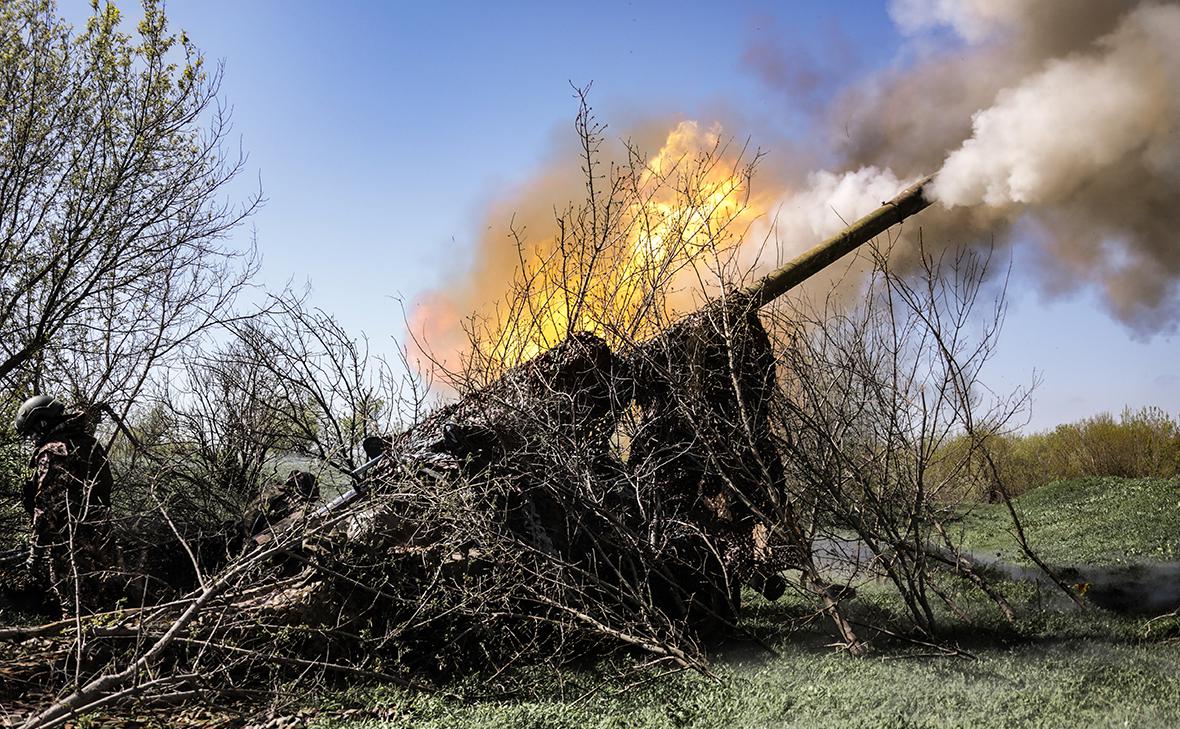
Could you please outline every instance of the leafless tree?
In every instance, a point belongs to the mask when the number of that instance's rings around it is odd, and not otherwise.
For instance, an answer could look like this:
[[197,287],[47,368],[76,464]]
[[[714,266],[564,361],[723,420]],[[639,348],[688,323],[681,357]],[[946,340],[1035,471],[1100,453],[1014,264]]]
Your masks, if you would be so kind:
[[311,308],[300,298],[286,293],[271,297],[265,313],[231,326],[240,369],[258,372],[272,383],[273,396],[260,403],[271,423],[282,423],[285,447],[293,454],[315,460],[342,472],[350,472],[367,460],[360,447],[366,435],[390,432],[395,419],[420,415],[420,399],[416,399],[408,412],[402,411],[401,384],[411,384],[397,379],[385,359],[371,355],[367,339],[350,334],[334,317],[320,309]]
[[962,615],[944,584],[963,575],[991,597],[1010,618],[1012,609],[961,549],[948,526],[963,513],[981,475],[978,467],[989,445],[983,437],[961,447],[964,432],[1005,432],[1027,405],[1028,391],[998,397],[984,386],[980,374],[994,351],[1004,312],[1003,284],[990,288],[991,253],[968,250],[937,254],[922,250],[918,270],[898,271],[890,267],[887,246],[874,250],[875,264],[859,304],[849,306],[844,295],[797,300],[773,313],[783,392],[778,404],[781,451],[788,469],[791,501],[812,545],[806,559],[843,562],[845,587],[882,575],[892,582],[908,608],[915,629],[933,637],[937,624],[931,599],[942,599],[954,614]]

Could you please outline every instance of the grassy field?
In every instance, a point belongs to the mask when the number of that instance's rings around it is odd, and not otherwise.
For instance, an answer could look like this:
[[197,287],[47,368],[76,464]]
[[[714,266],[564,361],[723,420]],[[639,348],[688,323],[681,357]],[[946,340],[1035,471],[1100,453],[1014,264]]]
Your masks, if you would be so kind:
[[[693,674],[624,673],[627,665],[618,662],[538,677],[537,689],[521,699],[464,703],[387,688],[358,688],[319,699],[311,725],[322,727],[637,727],[966,727],[1001,726],[1180,727],[1180,622],[1124,617],[1096,609],[1064,611],[1050,607],[1030,584],[1008,584],[1004,590],[1021,615],[1015,626],[1005,623],[995,609],[963,585],[951,585],[957,600],[971,615],[971,625],[956,623],[943,613],[944,636],[969,656],[947,657],[864,630],[876,649],[869,658],[855,658],[832,651],[824,621],[809,621],[804,602],[789,595],[773,605],[753,597],[742,626],[756,639],[736,640],[715,656],[716,679]],[[1051,563],[1115,563],[1177,558],[1180,547],[1180,484],[1157,480],[1083,479],[1056,483],[1026,494],[1018,502],[1031,539]],[[973,548],[1015,557],[1002,509],[987,506],[976,509],[958,525]],[[852,604],[854,620],[888,626],[901,608],[889,591],[869,584]]]
[[[775,652],[751,642],[737,642],[716,658],[717,680],[689,673],[662,675],[641,672],[624,680],[604,680],[605,668],[564,671],[537,695],[525,699],[463,703],[389,689],[360,689],[329,697],[321,707],[329,712],[311,724],[320,727],[567,727],[639,728],[688,727],[871,727],[1087,726],[1180,727],[1180,643],[1144,638],[1144,622],[1103,614],[1038,612],[1028,592],[1021,619],[1017,626],[1001,626],[996,616],[982,615],[981,628],[951,632],[957,644],[972,657],[933,657],[921,649],[879,639],[873,656],[858,659],[831,650],[822,631],[785,632],[780,627],[800,617],[795,603],[753,605],[748,623]],[[348,707],[355,712],[350,718],[330,710]],[[861,616],[884,605],[861,605]]]
[[438,700],[414,700],[396,695],[373,698],[369,708],[384,719],[339,719],[316,722],[312,726],[527,727],[875,727],[1100,726],[1173,727],[1180,724],[1180,681],[1173,656],[1141,648],[1065,643],[1043,648],[990,652],[976,661],[853,659],[829,654],[786,653],[769,665],[728,668],[721,683],[700,678],[665,678],[656,685],[616,698],[597,698],[576,703],[553,700],[454,706]]
[[[1056,565],[1116,565],[1149,561],[1180,561],[1180,480],[1158,479],[1082,478],[1055,482],[1026,493],[1014,500],[1030,545],[1046,562]],[[1028,563],[1011,534],[1011,525],[1003,505],[981,505],[973,508],[954,529],[972,551],[1014,562]]]

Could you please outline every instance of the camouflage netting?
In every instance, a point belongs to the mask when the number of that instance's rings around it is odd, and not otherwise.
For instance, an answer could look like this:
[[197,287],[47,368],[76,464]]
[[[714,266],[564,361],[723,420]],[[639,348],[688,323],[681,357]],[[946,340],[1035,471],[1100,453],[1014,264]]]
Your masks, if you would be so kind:
[[[778,521],[783,470],[775,452],[769,413],[774,384],[774,359],[757,315],[740,307],[712,306],[621,360],[597,336],[581,333],[385,443],[387,456],[373,476],[374,499],[356,512],[348,525],[308,550],[318,585],[290,602],[304,620],[326,605],[337,621],[361,620],[369,630],[392,632],[399,656],[414,663],[434,663],[441,640],[447,661],[470,664],[464,645],[494,664],[522,652],[578,654],[593,644],[625,642],[682,647],[688,654],[699,650],[699,640],[731,625],[738,615],[740,586],[782,568],[783,550],[772,543],[787,530]],[[640,411],[625,464],[620,456],[616,434],[633,400]],[[386,599],[379,626],[372,622],[373,602]]]
[[[678,322],[658,338],[642,345],[632,356],[636,402],[642,414],[631,444],[628,464],[638,486],[642,503],[659,505],[656,523],[663,528],[654,536],[672,556],[678,586],[693,583],[708,599],[710,615],[695,618],[732,624],[740,609],[740,586],[751,583],[774,596],[782,589],[768,582],[786,563],[791,530],[784,501],[784,471],[776,446],[771,417],[772,402],[776,391],[775,360],[768,336],[755,310],[742,297],[715,303]],[[694,622],[692,614],[675,612],[676,616]]]

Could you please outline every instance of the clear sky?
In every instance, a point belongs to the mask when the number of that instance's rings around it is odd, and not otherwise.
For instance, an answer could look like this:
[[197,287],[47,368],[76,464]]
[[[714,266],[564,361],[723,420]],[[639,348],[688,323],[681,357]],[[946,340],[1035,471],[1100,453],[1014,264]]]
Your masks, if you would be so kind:
[[[233,108],[234,130],[249,158],[241,194],[260,183],[268,201],[241,238],[254,234],[264,258],[263,279],[268,285],[311,282],[314,304],[337,315],[350,330],[365,333],[377,348],[392,348],[404,330],[398,296],[410,303],[422,291],[446,281],[469,260],[487,204],[504,188],[525,179],[549,155],[555,135],[568,134],[576,107],[570,84],[593,84],[592,100],[601,119],[611,125],[656,113],[710,122],[717,114],[750,126],[726,131],[768,147],[767,165],[775,164],[775,147],[759,138],[759,130],[772,130],[771,138],[791,138],[804,118],[794,108],[834,94],[842,80],[898,62],[902,42],[882,1],[856,0],[841,2],[388,2],[273,0],[170,0],[166,7],[174,28],[183,28],[211,60],[225,61],[223,97]],[[1000,391],[1041,378],[1030,425],[1041,428],[1107,410],[1156,405],[1180,414],[1180,342],[1170,334],[1138,339],[1107,316],[1091,294],[1050,301],[1027,289],[1017,250],[1008,321],[988,381]],[[745,59],[760,43],[789,49],[800,57],[831,59],[797,100],[770,91]],[[59,0],[66,17],[82,18],[88,7],[83,0]]]

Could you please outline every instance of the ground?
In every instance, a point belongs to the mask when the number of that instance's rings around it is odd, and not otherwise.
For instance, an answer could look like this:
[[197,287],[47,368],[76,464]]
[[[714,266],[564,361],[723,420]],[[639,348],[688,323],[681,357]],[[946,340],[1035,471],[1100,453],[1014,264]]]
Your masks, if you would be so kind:
[[889,649],[865,660],[834,653],[820,645],[791,642],[775,646],[779,655],[749,653],[719,660],[720,680],[685,674],[663,677],[621,695],[595,694],[582,698],[583,686],[568,684],[564,702],[558,698],[463,704],[387,691],[360,692],[340,699],[388,718],[321,719],[312,726],[369,727],[411,725],[417,727],[775,727],[851,727],[1106,726],[1171,727],[1180,725],[1180,645],[1142,642],[1127,630],[1115,637],[1086,634],[1084,620],[1060,628],[1058,635],[988,638],[990,645],[970,646],[976,658],[932,658],[911,650]]
[[[592,691],[606,669],[565,671],[536,696],[508,701],[457,702],[382,688],[361,688],[320,698],[312,727],[630,727],[967,727],[990,726],[1057,727],[1180,727],[1180,621],[1151,621],[1145,617],[1120,616],[1100,609],[1061,610],[1058,601],[1029,585],[1010,583],[1004,590],[1021,614],[1016,626],[1006,625],[994,608],[959,588],[974,625],[950,629],[949,638],[970,656],[931,656],[929,650],[877,637],[873,656],[859,659],[831,650],[821,621],[793,632],[783,627],[805,616],[803,603],[789,596],[774,605],[753,599],[743,625],[758,640],[741,641],[716,658],[717,679],[690,674],[637,674],[607,690]],[[1180,559],[1180,480],[1103,478],[1058,482],[1030,492],[1016,501],[1031,542],[1052,564],[1107,564]],[[965,517],[956,529],[974,550],[1018,558],[1001,506],[980,506]],[[868,622],[886,621],[898,607],[887,591],[866,587],[857,599],[857,616]]]
[[[1006,623],[995,608],[962,583],[949,586],[972,618],[969,626],[941,614],[945,639],[962,654],[944,655],[865,630],[875,649],[868,658],[854,658],[830,648],[831,633],[822,619],[808,621],[807,602],[792,593],[771,604],[750,592],[742,626],[748,635],[731,643],[714,658],[715,677],[634,669],[638,658],[622,658],[556,673],[534,669],[535,688],[510,698],[461,701],[384,686],[361,686],[293,697],[270,717],[253,706],[241,714],[223,707],[207,710],[196,706],[163,722],[155,713],[146,725],[168,726],[180,718],[189,724],[239,726],[247,716],[258,726],[362,729],[370,727],[571,727],[635,728],[722,727],[1180,727],[1180,619],[1151,621],[1147,616],[1125,616],[1099,609],[1065,609],[1052,591],[1025,583],[1007,583],[1003,590],[1020,614],[1016,625]],[[1180,558],[1180,480],[1082,479],[1051,484],[1017,499],[1031,542],[1053,564],[1115,564]],[[975,551],[1017,557],[1001,507],[980,506],[956,523],[956,530]],[[855,621],[888,626],[901,607],[888,589],[864,584],[852,604]],[[488,694],[497,693],[499,684],[475,681],[465,688]]]
[[[1180,561],[1180,480],[1147,478],[1131,479],[1092,477],[1055,482],[1028,492],[1014,500],[1030,544],[1046,562],[1057,565],[1116,565],[1158,561]],[[1002,504],[976,506],[967,513],[956,529],[973,551],[988,555],[997,555],[1008,561],[1027,563],[1010,534],[1010,524]]]

